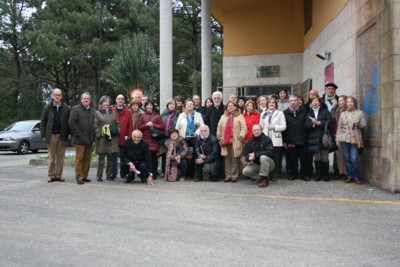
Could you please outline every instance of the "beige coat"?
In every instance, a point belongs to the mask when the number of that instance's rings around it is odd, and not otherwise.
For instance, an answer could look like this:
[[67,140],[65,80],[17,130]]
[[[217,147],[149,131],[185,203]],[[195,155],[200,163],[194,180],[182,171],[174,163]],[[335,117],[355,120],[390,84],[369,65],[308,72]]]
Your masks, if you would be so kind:
[[[243,115],[241,114],[240,110],[236,110],[234,113],[233,125],[232,130],[233,128],[233,149],[234,157],[240,157],[242,153],[244,144],[244,140],[247,133],[247,129],[246,122]],[[218,140],[222,139],[224,135],[225,129],[229,116],[227,111],[225,111],[224,115],[222,115],[218,124],[217,129],[217,138]],[[227,147],[221,147],[221,155],[225,157],[228,153]]]
[[[366,120],[363,111],[359,110],[355,110],[351,111],[346,111],[341,113],[338,124],[338,129],[336,135],[336,141],[350,143],[351,137],[352,136],[358,136],[359,140],[362,140],[361,130],[359,129],[363,129],[366,125]],[[353,129],[354,124],[359,125]]]

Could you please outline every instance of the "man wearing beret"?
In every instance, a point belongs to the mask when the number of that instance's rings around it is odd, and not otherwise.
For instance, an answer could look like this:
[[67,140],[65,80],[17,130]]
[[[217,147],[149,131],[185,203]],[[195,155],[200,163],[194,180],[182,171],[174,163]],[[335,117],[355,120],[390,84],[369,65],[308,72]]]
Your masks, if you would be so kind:
[[321,103],[325,103],[327,105],[329,112],[331,111],[334,106],[338,103],[338,98],[339,98],[336,94],[336,90],[338,87],[337,85],[331,82],[329,82],[325,84],[325,93],[321,98]]

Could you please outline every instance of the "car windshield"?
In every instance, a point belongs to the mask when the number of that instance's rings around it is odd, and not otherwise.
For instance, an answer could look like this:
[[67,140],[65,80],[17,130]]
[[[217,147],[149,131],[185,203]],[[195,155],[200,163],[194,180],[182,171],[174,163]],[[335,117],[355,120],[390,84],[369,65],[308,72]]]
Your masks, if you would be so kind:
[[17,122],[5,128],[4,131],[19,131],[26,132],[30,130],[32,126],[32,122],[27,122],[19,121],[21,122]]

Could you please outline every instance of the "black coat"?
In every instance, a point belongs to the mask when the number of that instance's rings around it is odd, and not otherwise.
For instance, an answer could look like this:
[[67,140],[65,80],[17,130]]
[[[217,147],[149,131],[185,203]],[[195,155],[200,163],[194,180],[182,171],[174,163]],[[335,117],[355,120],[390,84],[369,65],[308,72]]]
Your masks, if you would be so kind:
[[196,158],[197,157],[204,153],[206,156],[204,163],[209,163],[213,161],[217,160],[220,154],[220,147],[217,139],[214,135],[210,134],[208,138],[202,140],[200,136],[198,136],[196,140],[195,151]]
[[250,162],[249,157],[249,153],[255,153],[255,158],[253,162],[256,164],[260,165],[260,158],[263,154],[269,157],[274,160],[274,149],[273,144],[271,139],[263,133],[260,136],[256,137],[253,136],[245,145],[245,150],[244,154],[246,162]]
[[307,142],[308,135],[307,134],[307,130],[305,127],[305,122],[307,117],[307,113],[304,108],[300,107],[297,112],[295,117],[291,110],[289,108],[283,111],[287,125],[286,130],[282,132],[283,139],[283,143],[290,144],[303,144]]
[[[43,110],[41,117],[41,121],[40,125],[41,135],[42,138],[46,138],[46,142],[49,144],[51,142],[52,130],[54,116],[54,112],[53,101],[51,101],[50,104],[46,105]],[[66,103],[62,103],[60,110],[61,114],[60,115],[60,139],[64,141],[68,141],[68,138],[70,133],[70,129],[68,124],[70,113],[70,108]]]
[[152,168],[151,160],[151,156],[148,143],[142,139],[138,144],[135,144],[133,140],[131,139],[132,138],[125,140],[123,145],[121,147],[121,161],[126,164],[130,162],[132,162],[136,167],[138,163],[145,162],[146,166],[148,172],[151,172]]
[[327,124],[327,130],[331,136],[332,140],[334,140],[333,129],[333,120],[330,113],[327,108],[326,108],[321,105],[318,115],[317,120],[322,121],[320,126],[313,126],[311,118],[315,118],[315,115],[313,109],[310,110],[307,116],[305,126],[309,130],[308,135],[308,152],[312,153],[316,153],[322,150],[329,150],[323,146],[322,140],[325,129],[325,125]]
[[223,114],[224,114],[225,108],[223,104],[221,103],[217,110],[214,105],[213,105],[207,108],[206,112],[205,113],[204,112],[205,116],[203,116],[204,120],[204,122],[210,129],[210,133],[216,136],[217,127],[220,119]]

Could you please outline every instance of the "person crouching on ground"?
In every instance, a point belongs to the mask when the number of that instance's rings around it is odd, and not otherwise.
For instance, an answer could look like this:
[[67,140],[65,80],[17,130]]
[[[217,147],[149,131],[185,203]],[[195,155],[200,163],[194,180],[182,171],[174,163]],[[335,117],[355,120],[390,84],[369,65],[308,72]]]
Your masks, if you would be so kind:
[[126,139],[121,149],[121,156],[123,163],[129,166],[129,171],[127,179],[124,183],[131,183],[134,179],[136,173],[140,178],[142,183],[146,183],[146,181],[148,185],[153,185],[153,174],[151,173],[152,165],[151,156],[148,143],[142,139],[142,132],[139,130],[134,130],[132,133],[132,139]]
[[200,134],[197,138],[195,148],[195,154],[197,157],[195,161],[196,165],[196,178],[193,180],[196,182],[203,181],[203,171],[204,167],[208,165],[210,173],[210,180],[215,182],[219,180],[220,178],[221,169],[219,157],[220,153],[220,147],[218,141],[216,137],[210,133],[210,128],[206,125],[202,125],[200,128]]
[[272,141],[269,137],[264,134],[261,125],[255,123],[252,128],[253,136],[245,145],[245,153],[244,151],[245,161],[249,163],[246,166],[243,170],[243,175],[250,178],[257,180],[257,183],[260,188],[268,186],[269,182],[268,176],[271,170],[275,169],[274,156],[274,149]]
[[164,145],[167,151],[166,153],[165,170],[165,181],[174,182],[176,181],[179,169],[180,175],[180,181],[182,182],[186,180],[187,176],[187,171],[188,163],[185,157],[188,153],[188,145],[183,137],[179,135],[179,130],[171,128],[170,131],[170,138],[165,141]]

